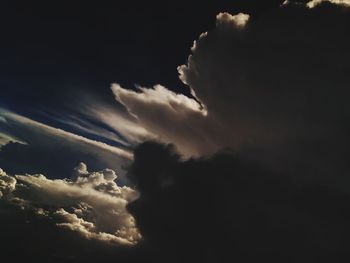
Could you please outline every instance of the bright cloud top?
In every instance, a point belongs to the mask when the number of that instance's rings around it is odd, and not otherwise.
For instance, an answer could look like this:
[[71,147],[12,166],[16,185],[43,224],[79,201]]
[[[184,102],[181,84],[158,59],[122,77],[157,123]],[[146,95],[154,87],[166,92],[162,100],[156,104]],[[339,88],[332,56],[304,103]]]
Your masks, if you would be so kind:
[[226,12],[222,13],[219,13],[216,17],[216,26],[219,28],[224,28],[235,27],[240,29],[245,27],[248,22],[250,17],[248,14],[240,13],[236,15],[232,15]]
[[343,6],[350,7],[350,0],[313,0],[309,2],[308,1],[307,5],[309,8],[313,8],[325,2],[329,2],[333,4],[341,5]]

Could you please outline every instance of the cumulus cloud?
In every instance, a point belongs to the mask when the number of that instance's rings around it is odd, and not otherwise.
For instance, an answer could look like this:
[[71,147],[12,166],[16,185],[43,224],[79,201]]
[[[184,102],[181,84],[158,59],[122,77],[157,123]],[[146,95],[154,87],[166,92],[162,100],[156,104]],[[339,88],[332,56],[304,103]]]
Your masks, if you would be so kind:
[[[346,120],[350,109],[347,101],[349,80],[347,76],[347,62],[350,58],[349,48],[350,42],[348,31],[349,18],[348,13],[333,6],[325,9],[309,9],[305,5],[297,7],[288,5],[253,18],[243,13],[233,15],[221,12],[217,17],[216,28],[200,35],[199,39],[194,43],[187,63],[178,68],[180,80],[190,87],[193,98],[184,98],[159,85],[148,89],[142,88],[135,91],[122,89],[118,84],[111,86],[117,101],[124,105],[128,112],[136,118],[141,126],[164,142],[173,143],[185,157],[194,156],[209,155],[223,148],[231,148],[251,158],[256,159],[275,169],[297,174],[304,178],[311,176],[324,180],[330,180],[334,173],[346,175],[347,165],[342,157],[347,151],[343,142],[348,142]],[[323,150],[315,150],[317,144]]]
[[350,0],[312,0],[307,3],[307,5],[309,8],[313,8],[325,2],[328,2],[334,4],[343,6],[350,7]]
[[14,206],[18,206],[25,210],[30,211],[42,216],[50,218],[59,227],[65,228],[76,232],[88,239],[93,239],[119,245],[133,245],[141,239],[141,235],[136,227],[134,218],[127,212],[126,205],[136,199],[138,195],[136,191],[126,186],[121,187],[116,184],[117,174],[112,170],[108,169],[98,172],[89,172],[85,164],[81,163],[75,170],[75,180],[70,180],[66,179],[62,180],[59,179],[53,180],[47,178],[43,175],[23,175],[9,176],[0,169],[0,192],[3,199]]
[[11,192],[15,190],[16,183],[16,179],[10,176],[8,176],[0,167],[0,198],[5,195],[7,195],[11,193]]
[[244,28],[248,22],[250,17],[248,14],[240,13],[236,15],[232,15],[226,12],[222,13],[219,13],[216,17],[216,24],[217,28],[228,29],[231,27],[240,28]]

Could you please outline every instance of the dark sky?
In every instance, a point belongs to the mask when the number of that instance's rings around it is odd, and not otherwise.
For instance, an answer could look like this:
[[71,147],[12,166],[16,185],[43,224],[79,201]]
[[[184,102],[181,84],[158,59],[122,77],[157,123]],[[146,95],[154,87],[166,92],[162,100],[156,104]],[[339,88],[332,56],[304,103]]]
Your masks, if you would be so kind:
[[116,82],[132,87],[135,83],[148,86],[160,83],[180,92],[189,93],[187,88],[180,82],[177,76],[176,67],[186,62],[190,47],[199,34],[213,27],[216,14],[222,11],[236,12],[236,10],[258,13],[278,4],[282,1],[269,1],[269,4],[249,0],[247,1],[207,1],[200,3],[193,1],[71,1],[30,1],[3,1],[1,5],[1,77],[1,102],[10,107],[20,108],[27,112],[27,108],[49,107],[61,108],[70,102],[71,96],[79,90],[101,96],[106,100],[111,99],[109,92],[109,83]]

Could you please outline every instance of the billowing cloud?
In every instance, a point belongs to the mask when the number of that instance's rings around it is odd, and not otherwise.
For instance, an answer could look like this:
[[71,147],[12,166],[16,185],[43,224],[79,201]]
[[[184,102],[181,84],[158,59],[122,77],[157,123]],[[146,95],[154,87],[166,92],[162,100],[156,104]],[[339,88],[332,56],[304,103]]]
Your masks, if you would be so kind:
[[219,13],[216,18],[216,24],[217,28],[228,29],[231,27],[238,28],[244,28],[246,25],[248,21],[250,16],[248,14],[240,13],[236,15],[232,15],[226,12],[222,13]]
[[313,8],[325,2],[328,2],[334,4],[343,6],[350,7],[350,0],[312,0],[307,3],[307,5],[309,8]]
[[15,190],[16,183],[16,179],[10,176],[8,176],[0,167],[0,198],[5,195],[9,194],[13,191]]
[[116,100],[126,107],[129,113],[137,118],[138,124],[148,130],[153,136],[161,141],[166,142],[173,141],[182,153],[187,156],[198,155],[207,149],[215,147],[211,138],[207,136],[208,129],[213,129],[207,123],[207,110],[195,100],[187,97],[181,94],[177,94],[160,85],[155,86],[151,89],[142,88],[138,88],[138,92],[121,88],[118,84],[113,84],[112,90],[116,97]]
[[311,177],[329,182],[336,172],[341,177],[348,172],[347,163],[342,157],[347,151],[345,146],[349,142],[346,122],[350,109],[347,99],[349,82],[347,64],[350,59],[348,25],[350,21],[349,13],[334,6],[310,9],[304,6],[286,5],[256,17],[241,13],[234,15],[222,12],[217,16],[216,28],[200,35],[199,39],[194,43],[187,63],[178,68],[180,79],[190,87],[193,98],[183,99],[182,95],[176,94],[161,86],[134,91],[123,89],[118,84],[111,86],[117,101],[124,105],[128,112],[135,117],[140,125],[163,142],[175,144],[180,153],[187,157],[192,156],[210,155],[223,148],[230,148],[250,158],[257,160],[274,169],[296,174],[305,179]]
[[0,169],[0,192],[3,200],[8,203],[50,219],[59,227],[65,228],[78,233],[88,239],[92,239],[119,245],[130,245],[134,244],[141,239],[140,233],[136,227],[134,219],[126,209],[127,204],[136,199],[138,195],[136,191],[126,186],[121,187],[116,184],[117,174],[112,170],[108,169],[98,172],[89,172],[85,164],[81,163],[75,170],[75,179],[51,180],[42,175],[23,175],[9,176]]

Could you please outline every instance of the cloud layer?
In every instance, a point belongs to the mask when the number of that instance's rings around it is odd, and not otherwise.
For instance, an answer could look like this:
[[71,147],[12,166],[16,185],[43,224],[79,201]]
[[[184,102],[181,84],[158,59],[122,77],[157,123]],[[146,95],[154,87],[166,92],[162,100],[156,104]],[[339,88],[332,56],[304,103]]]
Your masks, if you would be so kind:
[[0,148],[0,166],[10,173],[42,173],[52,178],[64,178],[71,173],[71,168],[83,161],[89,165],[94,169],[101,169],[108,167],[117,170],[122,177],[124,172],[123,166],[129,164],[133,157],[131,151],[96,140],[90,139],[86,137],[41,123],[12,112],[0,109],[0,115],[7,121],[0,124],[0,129],[3,129],[14,138],[18,140],[10,139]]

